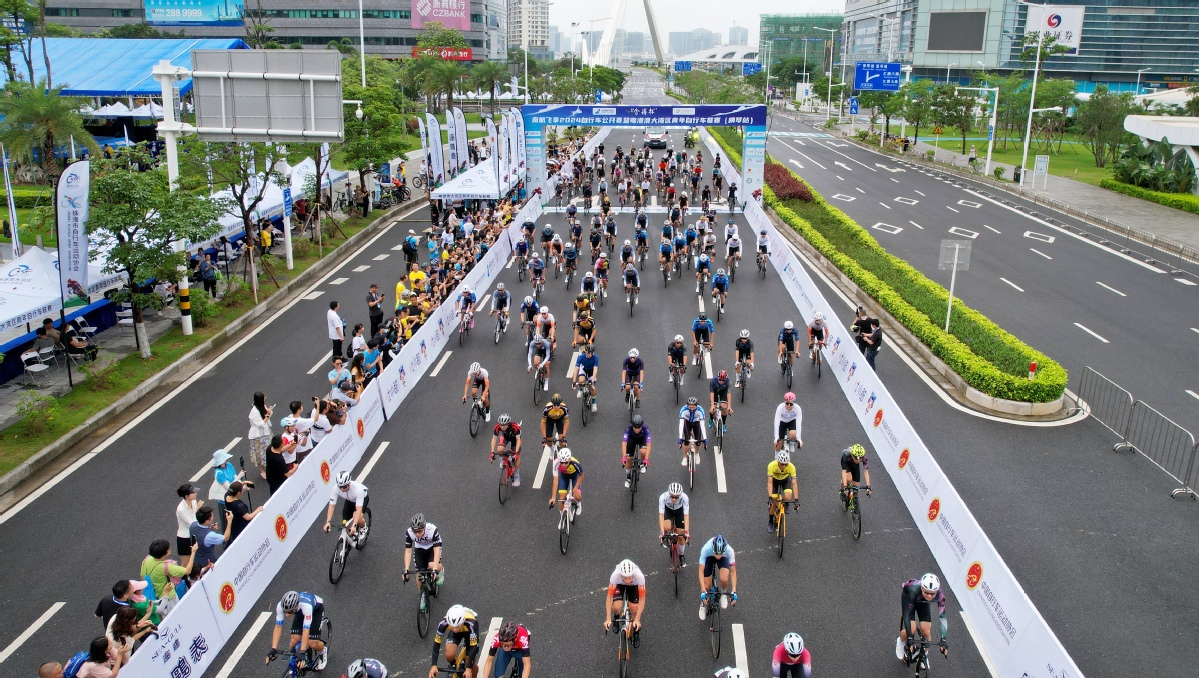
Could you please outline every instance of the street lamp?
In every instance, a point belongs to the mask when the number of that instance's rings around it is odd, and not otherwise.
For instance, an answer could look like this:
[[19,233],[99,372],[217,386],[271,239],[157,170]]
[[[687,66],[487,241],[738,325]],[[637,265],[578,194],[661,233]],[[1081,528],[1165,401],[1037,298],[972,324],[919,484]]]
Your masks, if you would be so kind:
[[991,118],[988,138],[987,157],[984,170],[984,175],[989,175],[993,148],[994,133],[997,122],[997,118],[999,91],[999,87],[955,87],[955,96],[959,90],[965,90],[985,92],[994,92],[995,98]]
[[949,84],[950,80],[950,78],[951,68],[956,65],[959,65],[955,62],[947,64],[947,84]]
[[[910,83],[910,76],[913,69],[910,64],[906,64],[901,67],[901,71],[905,74],[905,85]],[[901,124],[901,138],[906,138],[906,118],[903,118]]]
[[361,84],[364,89],[366,86],[365,53],[364,28],[363,17],[363,5],[362,0],[358,0],[358,13],[360,33],[360,54]]
[[580,24],[580,22],[571,22],[571,69],[572,77],[574,77],[574,73],[575,41],[574,37],[577,33],[576,29]]
[[1137,74],[1136,96],[1141,96],[1141,91],[1140,87],[1141,77],[1143,73],[1152,70],[1149,68],[1136,70]]
[[[595,56],[591,48],[590,44],[587,44],[587,50],[588,60],[590,61],[589,68],[589,91],[593,96],[594,88],[594,74]],[[590,25],[590,30],[586,33],[588,36],[588,43],[593,39],[595,23],[612,19],[614,17],[610,16],[602,18],[587,20]]]
[[[1030,141],[1032,118],[1037,109],[1034,109],[1036,92],[1044,35],[1045,31],[1038,31],[1038,36],[1034,69],[1030,95],[1030,102],[1022,153],[1020,186],[1023,187],[1026,170],[1029,141]],[[1020,0],[1020,4],[1033,5],[1039,3],[1031,3]],[[1027,33],[1028,21],[1026,13],[1025,33]]]

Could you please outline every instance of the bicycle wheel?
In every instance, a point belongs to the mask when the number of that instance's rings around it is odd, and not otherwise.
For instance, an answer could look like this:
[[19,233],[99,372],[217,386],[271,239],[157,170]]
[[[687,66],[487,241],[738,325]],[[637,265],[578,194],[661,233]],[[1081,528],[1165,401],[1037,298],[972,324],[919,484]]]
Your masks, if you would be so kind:
[[718,299],[716,303],[717,310],[716,314],[718,323],[721,322],[721,318],[723,314],[724,308],[722,303]]
[[729,264],[729,275],[730,283],[735,283],[736,262],[734,261]]
[[627,678],[629,675],[629,658],[630,645],[626,630],[622,628],[618,632],[618,650],[619,678]]
[[517,267],[518,271],[517,275],[519,282],[524,282],[525,278],[525,267],[522,261]]
[[418,634],[421,638],[425,638],[429,629],[431,620],[430,599],[429,595],[424,589],[424,584],[422,583],[418,601],[417,628]]
[[785,367],[785,371],[787,382],[787,388],[792,389],[793,373],[792,361],[788,358]]
[[493,339],[495,344],[498,344],[502,333],[503,327],[503,318],[502,314],[497,318],[496,325],[494,330]]
[[784,511],[779,510],[777,520],[776,531],[776,535],[778,550],[778,556],[781,560],[783,556],[785,546],[786,526],[786,515]]
[[682,567],[681,558],[678,549],[677,543],[671,545],[670,551],[672,567],[671,567],[674,577],[674,591],[677,599],[679,595],[679,577]]
[[469,431],[472,438],[476,437],[479,430],[483,415],[480,408],[477,404],[472,404],[469,417]]
[[636,400],[636,395],[634,391],[630,388],[628,401],[629,407],[629,419],[631,424],[632,419],[635,414]]
[[462,323],[459,328],[458,333],[459,345],[461,346],[464,344],[466,321],[461,321]]
[[822,358],[820,354],[819,349],[817,349],[816,354],[816,358],[817,374],[819,380],[822,373]]
[[679,403],[680,397],[680,393],[681,387],[679,383],[681,376],[676,369],[674,376],[673,386],[675,395],[676,405]]
[[364,528],[360,528],[359,536],[355,545],[355,549],[361,551],[365,546],[369,538],[372,516],[370,507],[364,507],[363,510],[364,519],[366,524]]
[[332,635],[332,624],[330,619],[326,616],[322,616],[322,620],[320,626],[321,639],[327,648],[331,645]]
[[329,581],[336,586],[343,574],[347,555],[349,549],[343,537],[339,537],[335,545],[335,549],[331,558],[329,568]]
[[861,535],[862,527],[860,508],[859,502],[855,501],[850,514],[851,530],[855,540],[859,540]]
[[629,305],[630,317],[634,316],[634,312],[636,304],[636,293],[629,294]]
[[720,613],[721,609],[718,602],[710,606],[710,610],[707,615],[710,621],[710,633],[711,649],[713,659],[718,659],[720,655],[722,630],[720,618]]
[[535,405],[539,405],[542,389],[542,381],[540,372],[539,370],[535,376],[533,394],[533,400]]
[[[630,480],[630,511],[635,510],[635,503],[639,478],[640,473],[639,464],[634,463]],[[634,454],[640,454],[636,450]]]
[[687,465],[689,477],[689,489],[694,489],[695,467],[694,461],[695,449],[693,447],[689,449],[687,461]]
[[560,522],[559,526],[560,538],[560,550],[563,555],[567,555],[570,537],[570,529],[569,508],[560,513]]
[[724,434],[723,418],[714,418],[715,445],[721,448],[722,452],[724,448],[723,444]]
[[748,370],[743,369],[740,376],[740,398],[742,403],[746,402],[745,401],[745,396],[747,385]]
[[589,401],[590,397],[589,392],[585,391],[582,398],[582,406],[580,409],[580,413],[583,426],[587,426],[590,413]]
[[502,461],[500,471],[500,477],[498,487],[498,498],[501,505],[505,504],[508,496],[509,486],[510,482],[506,456]]

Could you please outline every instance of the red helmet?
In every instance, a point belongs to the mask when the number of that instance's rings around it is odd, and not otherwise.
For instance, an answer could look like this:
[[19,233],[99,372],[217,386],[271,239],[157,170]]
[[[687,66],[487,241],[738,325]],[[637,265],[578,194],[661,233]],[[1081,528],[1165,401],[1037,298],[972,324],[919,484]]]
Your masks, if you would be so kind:
[[718,380],[723,381],[727,379],[727,371],[723,370],[721,370],[718,374],[717,376]]

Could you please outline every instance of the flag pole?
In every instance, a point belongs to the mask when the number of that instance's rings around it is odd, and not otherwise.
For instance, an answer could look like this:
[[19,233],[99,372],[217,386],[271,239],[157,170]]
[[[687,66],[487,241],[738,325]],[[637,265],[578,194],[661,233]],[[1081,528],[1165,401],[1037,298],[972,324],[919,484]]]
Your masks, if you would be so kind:
[[[62,231],[59,221],[59,210],[57,206],[57,197],[60,184],[68,173],[64,171],[58,178],[58,184],[56,184],[56,192],[55,223],[56,242],[59,266],[61,277],[62,261]],[[61,279],[58,286],[60,293],[60,337],[65,337],[67,330],[67,324],[65,318],[65,296]],[[71,367],[72,360],[64,343],[64,351],[68,352],[65,358],[69,387],[73,389],[73,377]],[[9,191],[10,200],[13,193]],[[7,171],[7,162],[5,166]]]

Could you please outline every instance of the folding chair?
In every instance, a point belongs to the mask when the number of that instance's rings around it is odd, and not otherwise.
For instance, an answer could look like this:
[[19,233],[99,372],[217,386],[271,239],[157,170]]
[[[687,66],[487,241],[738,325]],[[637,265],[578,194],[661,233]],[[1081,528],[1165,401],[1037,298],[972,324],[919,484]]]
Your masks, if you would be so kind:
[[55,346],[47,346],[38,350],[39,361],[48,367],[51,360],[55,366],[59,366],[57,355],[57,351]]
[[24,368],[24,373],[28,378],[30,384],[37,385],[37,375],[47,371],[50,368],[42,362],[38,352],[30,350],[22,354],[21,358]]

